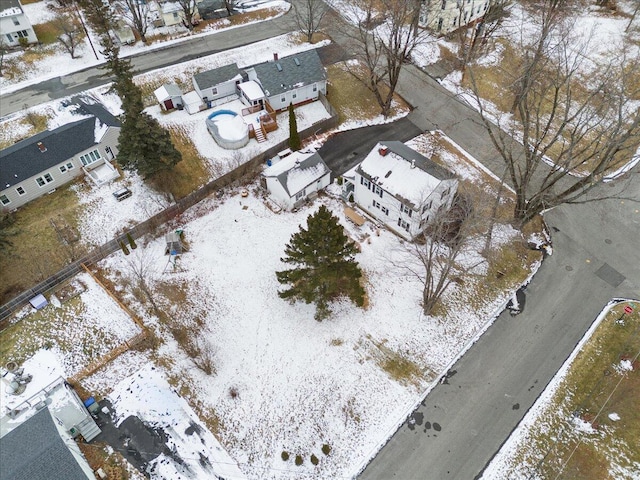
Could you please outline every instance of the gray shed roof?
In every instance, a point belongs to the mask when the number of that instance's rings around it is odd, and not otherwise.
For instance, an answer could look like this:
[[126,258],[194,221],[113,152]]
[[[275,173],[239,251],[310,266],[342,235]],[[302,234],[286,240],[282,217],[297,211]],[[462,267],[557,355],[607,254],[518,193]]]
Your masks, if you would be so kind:
[[312,49],[289,56],[281,58],[277,61],[271,61],[259,64],[253,67],[260,82],[268,97],[279,94],[297,87],[312,84],[319,81],[326,80],[326,73],[318,55],[316,50]]
[[77,480],[87,480],[87,476],[80,466],[59,434],[48,408],[44,408],[0,439],[0,477],[4,480],[47,480],[54,479]]
[[[0,151],[0,190],[13,186],[37,174],[53,167],[71,158],[77,154],[97,144],[95,136],[96,126],[96,121],[109,126],[119,126],[119,121],[99,104],[87,104],[83,103],[77,105],[77,113],[93,116],[64,125],[55,129],[42,132]],[[37,142],[42,142],[47,150],[42,153],[39,149]]]
[[200,90],[218,85],[228,81],[239,75],[245,77],[246,75],[243,71],[239,69],[236,63],[233,64],[227,65],[214,69],[202,72],[195,75],[194,74],[193,81]]

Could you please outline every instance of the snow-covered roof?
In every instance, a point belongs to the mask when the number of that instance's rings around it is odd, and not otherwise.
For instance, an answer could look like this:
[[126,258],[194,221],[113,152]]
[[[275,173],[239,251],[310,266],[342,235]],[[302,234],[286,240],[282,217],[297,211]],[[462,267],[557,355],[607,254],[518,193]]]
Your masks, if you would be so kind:
[[418,205],[444,180],[455,178],[454,174],[400,142],[396,141],[380,141],[360,164],[356,171],[381,186],[384,190],[397,197]]
[[174,83],[168,83],[170,84],[165,84],[160,87],[153,92],[159,102],[162,102],[166,100],[174,97],[178,97],[182,95],[182,91],[178,85]]
[[293,196],[331,171],[318,153],[310,153],[294,152],[294,153],[276,163],[263,171],[264,177],[276,177],[289,196]]
[[240,84],[239,87],[244,93],[247,99],[252,100],[257,100],[263,98],[265,96],[263,91],[259,84],[255,81],[251,80]]
[[179,12],[183,9],[182,8],[179,2],[164,2],[160,4],[160,6],[163,14],[178,12]]
[[182,100],[185,105],[198,104],[202,103],[202,101],[200,97],[196,91],[191,91],[182,95]]

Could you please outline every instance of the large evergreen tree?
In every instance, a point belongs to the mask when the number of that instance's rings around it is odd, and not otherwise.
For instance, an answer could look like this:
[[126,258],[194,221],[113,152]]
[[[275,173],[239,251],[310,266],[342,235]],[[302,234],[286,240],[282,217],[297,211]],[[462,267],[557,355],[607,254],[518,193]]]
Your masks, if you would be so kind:
[[360,283],[362,273],[354,258],[357,251],[355,243],[348,238],[338,220],[324,205],[317,212],[307,218],[307,228],[300,226],[300,231],[293,234],[285,249],[286,256],[280,260],[294,268],[287,270],[276,272],[277,280],[283,284],[289,284],[289,288],[278,293],[281,298],[293,300],[302,300],[308,303],[315,303],[317,308],[315,318],[319,322],[330,314],[328,302],[340,296],[345,296],[361,307],[364,302],[364,290]]
[[289,116],[289,126],[290,132],[289,145],[292,151],[296,151],[300,150],[301,146],[301,142],[299,134],[297,125],[297,121],[294,109],[293,104],[290,104],[288,108]]

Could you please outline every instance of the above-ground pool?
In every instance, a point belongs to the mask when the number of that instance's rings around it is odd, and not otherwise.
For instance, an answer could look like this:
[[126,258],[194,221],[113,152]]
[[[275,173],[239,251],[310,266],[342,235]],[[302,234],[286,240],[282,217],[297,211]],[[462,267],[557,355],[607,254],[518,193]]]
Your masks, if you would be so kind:
[[223,109],[215,111],[208,116],[206,122],[207,127],[210,133],[218,144],[222,147],[228,149],[238,149],[246,145],[249,141],[249,127],[237,113],[230,110]]

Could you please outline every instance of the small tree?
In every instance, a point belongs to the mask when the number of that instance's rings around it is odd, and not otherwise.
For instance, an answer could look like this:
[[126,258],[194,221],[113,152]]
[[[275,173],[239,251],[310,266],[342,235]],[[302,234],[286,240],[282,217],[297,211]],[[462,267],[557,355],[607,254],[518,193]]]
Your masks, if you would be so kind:
[[77,58],[75,54],[76,49],[83,39],[83,34],[81,25],[78,17],[73,9],[69,8],[60,8],[56,10],[56,14],[52,23],[61,32],[58,38],[58,40],[73,59]]
[[347,238],[337,218],[323,205],[318,211],[307,218],[307,228],[300,226],[300,231],[293,234],[285,249],[286,256],[280,260],[294,268],[275,273],[280,284],[287,284],[291,287],[278,293],[281,298],[293,300],[302,300],[308,303],[315,303],[317,308],[315,318],[318,322],[330,315],[328,302],[340,296],[346,296],[358,306],[362,306],[364,302],[364,290],[360,283],[362,273],[354,258],[357,251],[355,243]]
[[137,31],[143,43],[147,43],[146,34],[149,24],[149,19],[150,9],[149,2],[137,0],[118,0],[111,3],[115,12],[126,20],[126,21],[133,29]]
[[300,150],[301,146],[301,142],[298,131],[297,125],[297,121],[294,109],[293,104],[290,104],[288,108],[289,116],[289,126],[290,132],[289,145],[292,151],[296,151]]
[[132,250],[135,250],[137,247],[137,245],[134,240],[130,232],[127,232],[126,237],[127,235],[127,239]]
[[196,0],[177,0],[177,4],[178,4],[181,10],[183,17],[183,24],[187,29],[192,30],[196,23],[198,10],[196,4]]

